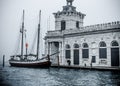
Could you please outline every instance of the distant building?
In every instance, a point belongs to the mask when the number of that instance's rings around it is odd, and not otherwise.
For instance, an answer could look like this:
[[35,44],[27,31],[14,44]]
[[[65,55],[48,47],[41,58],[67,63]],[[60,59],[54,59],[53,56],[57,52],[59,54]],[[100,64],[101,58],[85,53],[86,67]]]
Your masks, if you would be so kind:
[[75,8],[72,4],[74,0],[65,0],[67,1],[67,5],[65,6],[63,6],[63,10],[56,13],[54,13],[55,19],[55,30],[53,31],[48,31],[45,38],[45,52],[46,56],[48,53],[49,55],[53,54],[57,52],[61,52],[51,56],[53,65],[58,63],[57,55],[59,58],[60,65],[70,65],[75,66],[73,65],[84,66],[91,66],[91,62],[92,64],[92,66],[105,66],[109,67],[114,66],[120,67],[120,23],[119,21],[115,22],[100,24],[88,26],[83,26],[83,22],[85,15],[85,14],[76,11],[76,6]]

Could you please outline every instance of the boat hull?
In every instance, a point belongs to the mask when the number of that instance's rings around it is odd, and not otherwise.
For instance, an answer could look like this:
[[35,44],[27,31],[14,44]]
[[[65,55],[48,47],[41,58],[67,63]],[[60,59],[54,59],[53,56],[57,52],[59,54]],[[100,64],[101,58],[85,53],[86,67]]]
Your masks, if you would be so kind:
[[40,62],[38,61],[34,62],[36,61],[28,62],[21,62],[9,61],[10,65],[16,67],[23,67],[36,68],[47,68],[51,66],[51,62],[49,61]]

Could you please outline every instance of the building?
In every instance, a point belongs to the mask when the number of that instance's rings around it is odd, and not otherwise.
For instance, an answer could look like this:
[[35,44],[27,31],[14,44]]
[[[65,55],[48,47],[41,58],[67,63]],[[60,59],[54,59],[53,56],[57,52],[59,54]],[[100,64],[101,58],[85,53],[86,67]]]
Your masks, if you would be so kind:
[[75,8],[72,4],[74,0],[65,0],[67,1],[67,5],[65,6],[63,6],[63,10],[56,13],[54,13],[55,19],[55,30],[53,31],[48,31],[45,37],[45,52],[46,56],[47,54],[51,55],[52,61],[53,64],[57,64],[59,62],[60,65],[85,66],[100,66],[109,67],[113,66],[120,67],[120,23],[119,21],[115,22],[100,24],[88,26],[83,26],[83,22],[84,18],[86,15],[80,12],[76,12],[76,6]]

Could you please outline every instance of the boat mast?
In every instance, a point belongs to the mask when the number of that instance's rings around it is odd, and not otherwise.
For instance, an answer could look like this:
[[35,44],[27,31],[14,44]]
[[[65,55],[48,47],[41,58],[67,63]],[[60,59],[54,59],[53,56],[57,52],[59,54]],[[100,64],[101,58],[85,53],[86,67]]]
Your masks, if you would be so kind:
[[23,50],[24,46],[23,48],[24,38],[23,40],[24,34],[24,11],[23,9],[23,13],[22,26],[22,32],[21,30],[22,35],[21,48],[21,59],[23,59]]
[[38,30],[38,34],[37,47],[37,60],[39,56],[39,49],[40,37],[40,28],[41,16],[41,11],[40,9],[39,15],[39,19]]

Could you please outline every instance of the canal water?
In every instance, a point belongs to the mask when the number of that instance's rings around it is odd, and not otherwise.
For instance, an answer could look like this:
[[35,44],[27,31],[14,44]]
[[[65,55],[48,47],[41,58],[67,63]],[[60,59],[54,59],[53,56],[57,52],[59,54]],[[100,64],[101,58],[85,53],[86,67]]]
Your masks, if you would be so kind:
[[120,72],[104,71],[89,70],[75,69],[54,68],[44,69],[36,68],[38,69],[32,68],[21,68],[5,66],[7,67],[3,67],[5,68],[0,67],[0,86],[120,86]]

